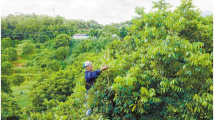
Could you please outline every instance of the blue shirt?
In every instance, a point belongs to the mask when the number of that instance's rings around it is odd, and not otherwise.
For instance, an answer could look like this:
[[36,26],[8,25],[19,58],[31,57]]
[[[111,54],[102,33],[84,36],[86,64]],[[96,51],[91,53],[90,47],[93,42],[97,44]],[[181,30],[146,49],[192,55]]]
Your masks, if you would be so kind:
[[89,90],[93,85],[98,75],[100,75],[100,73],[101,73],[99,69],[95,71],[90,72],[92,71],[85,71],[86,87],[86,89]]

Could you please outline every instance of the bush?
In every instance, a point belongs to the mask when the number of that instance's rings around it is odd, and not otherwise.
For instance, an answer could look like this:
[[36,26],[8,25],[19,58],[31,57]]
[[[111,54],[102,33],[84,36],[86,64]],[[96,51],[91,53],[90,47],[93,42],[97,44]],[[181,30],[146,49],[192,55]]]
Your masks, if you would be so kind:
[[29,43],[25,43],[23,46],[23,52],[22,53],[23,55],[32,53],[34,49],[34,46],[33,45]]
[[10,82],[8,76],[4,75],[1,75],[1,92],[4,92],[8,94],[13,92],[12,91],[10,87]]
[[61,103],[67,100],[67,97],[71,95],[73,92],[72,87],[73,89],[74,84],[73,80],[75,72],[76,71],[65,70],[61,70],[57,72],[54,72],[54,74],[49,73],[51,72],[46,71],[42,73],[42,76],[40,76],[39,75],[38,80],[43,82],[38,82],[38,83],[34,85],[34,89],[32,89],[29,95],[31,101],[33,106],[33,110],[36,111],[40,112],[42,111],[49,110],[53,107],[54,107],[61,102]]
[[21,110],[19,106],[17,104],[14,98],[9,95],[9,94],[2,92],[1,93],[1,119],[6,120],[19,120],[20,118],[21,113],[20,110]]
[[1,49],[4,50],[6,48],[12,47],[13,45],[13,41],[8,37],[6,38],[2,38],[1,43]]
[[3,54],[8,55],[10,60],[15,61],[17,58],[17,50],[14,48],[12,47],[8,47],[10,48],[6,48],[3,52]]
[[21,75],[17,74],[16,74],[14,75],[13,76],[13,84],[19,86],[21,86],[19,85],[25,81],[25,77]]
[[54,60],[47,63],[47,68],[54,71],[58,71],[60,67],[59,62],[56,60]]
[[70,50],[68,46],[66,47],[59,47],[55,52],[55,56],[57,60],[64,60],[66,57],[67,56],[69,55]]
[[2,63],[6,61],[10,61],[12,59],[8,56],[10,55],[1,54],[1,63]]
[[36,56],[34,59],[34,65],[36,66],[40,66],[41,63],[43,58],[40,56]]
[[41,45],[38,43],[36,43],[35,46],[35,48],[40,49]]
[[62,34],[58,35],[55,39],[55,46],[56,48],[68,46],[71,45],[69,43],[70,37],[68,35],[64,34]]
[[1,70],[1,74],[4,75],[11,75],[13,72],[12,64],[10,62],[6,61],[2,63]]
[[34,67],[34,61],[33,60],[29,60],[28,62],[27,60],[26,67]]
[[19,41],[17,40],[13,40],[13,47],[16,47],[17,44],[19,44]]
[[43,43],[44,43],[49,40],[49,37],[44,35],[41,35],[36,38],[36,42]]

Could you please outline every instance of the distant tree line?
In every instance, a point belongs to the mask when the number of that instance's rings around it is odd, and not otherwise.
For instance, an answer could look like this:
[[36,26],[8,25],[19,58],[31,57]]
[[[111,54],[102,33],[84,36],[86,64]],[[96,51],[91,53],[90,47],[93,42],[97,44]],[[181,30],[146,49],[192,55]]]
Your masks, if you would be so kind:
[[120,23],[113,23],[110,25],[105,25],[105,26],[100,24],[94,20],[84,21],[86,20],[78,19],[74,20],[68,19],[63,18],[65,17],[58,16],[54,17],[46,15],[26,14],[20,14],[12,15],[14,14],[10,14],[7,16],[1,17],[1,38],[9,37],[13,40],[17,39],[18,40],[26,39],[30,38],[38,42],[43,43],[47,40],[50,39],[54,39],[57,35],[62,34],[66,34],[70,36],[72,36],[77,33],[83,33],[88,34],[91,36],[99,37],[101,35],[107,32],[109,32],[115,34],[120,35],[119,33],[121,28],[129,26],[133,23],[130,21],[128,21]]

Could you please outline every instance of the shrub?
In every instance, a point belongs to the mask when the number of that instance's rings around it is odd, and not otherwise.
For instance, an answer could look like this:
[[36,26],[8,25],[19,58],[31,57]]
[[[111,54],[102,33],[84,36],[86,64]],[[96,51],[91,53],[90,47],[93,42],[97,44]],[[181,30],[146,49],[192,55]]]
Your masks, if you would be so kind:
[[56,60],[54,60],[47,63],[47,68],[54,71],[58,71],[60,67],[59,62]]
[[1,92],[4,92],[8,94],[13,92],[12,91],[10,87],[10,82],[8,76],[4,75],[1,75]]
[[12,64],[10,62],[6,61],[2,63],[1,70],[1,74],[4,75],[11,75],[13,72]]
[[2,63],[6,61],[10,61],[12,59],[8,56],[10,55],[1,54],[1,63]]
[[1,48],[3,49],[8,48],[13,46],[13,41],[8,37],[6,38],[2,38],[1,43]]
[[17,50],[14,48],[12,47],[8,47],[10,48],[6,48],[3,52],[3,54],[8,55],[10,60],[15,61],[17,58]]
[[38,43],[36,43],[35,46],[35,48],[40,49],[41,45]]
[[60,47],[55,51],[55,55],[57,60],[64,60],[66,57],[67,56],[69,55],[70,50],[68,46],[66,47]]
[[19,120],[20,118],[21,113],[20,110],[21,110],[19,106],[17,104],[14,98],[9,95],[9,94],[2,92],[1,93],[1,119],[10,120]]
[[23,55],[32,53],[34,49],[34,46],[33,45],[29,43],[25,43],[23,46],[23,52],[22,53]]
[[68,35],[64,34],[62,34],[58,35],[55,39],[55,46],[56,48],[68,46],[71,45],[69,43],[70,37]]
[[36,38],[36,42],[43,43],[44,43],[49,40],[49,37],[44,35],[41,35]]
[[13,84],[19,86],[21,86],[19,85],[25,81],[25,77],[21,75],[17,74],[16,74],[14,75],[13,76]]

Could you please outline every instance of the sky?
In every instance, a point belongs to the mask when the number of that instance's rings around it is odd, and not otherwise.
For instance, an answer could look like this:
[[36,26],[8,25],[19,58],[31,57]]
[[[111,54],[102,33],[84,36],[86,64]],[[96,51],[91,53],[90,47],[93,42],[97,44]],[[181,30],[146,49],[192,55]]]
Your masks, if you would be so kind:
[[[34,13],[38,15],[42,14],[44,15],[55,16],[59,15],[67,19],[74,19],[93,20],[97,21],[100,24],[106,24],[123,22],[129,20],[130,20],[136,16],[135,9],[137,6],[140,7],[145,7],[145,12],[149,12],[151,9],[153,5],[152,0],[6,0],[1,0],[1,16],[6,16],[9,14],[14,14],[19,13],[30,14]],[[213,0],[194,0],[193,3],[195,6],[199,8],[202,12],[209,11],[213,13]],[[167,2],[172,4],[173,8],[174,8],[180,4],[180,0],[166,0]],[[154,1],[159,1],[157,0],[153,0]]]

